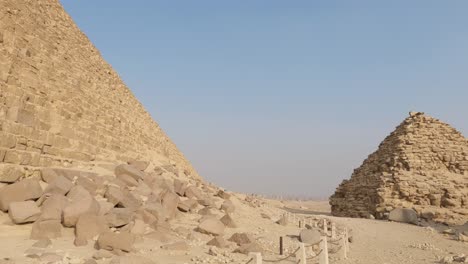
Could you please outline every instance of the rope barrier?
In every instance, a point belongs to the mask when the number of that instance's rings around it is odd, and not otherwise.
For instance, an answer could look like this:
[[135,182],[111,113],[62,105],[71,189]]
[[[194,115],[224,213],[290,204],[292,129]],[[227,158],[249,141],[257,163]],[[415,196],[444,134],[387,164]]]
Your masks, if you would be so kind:
[[338,253],[342,248],[342,246],[339,247],[334,249],[335,250],[330,250],[329,253],[334,254]]
[[306,246],[304,247],[309,248],[320,244],[320,240],[319,242],[317,242],[313,244],[309,244]]
[[265,259],[262,261],[270,263],[274,263],[278,262],[283,261],[293,256],[295,256],[295,255],[300,249],[301,248],[297,248],[294,252],[287,256],[281,259],[275,260],[267,260]]

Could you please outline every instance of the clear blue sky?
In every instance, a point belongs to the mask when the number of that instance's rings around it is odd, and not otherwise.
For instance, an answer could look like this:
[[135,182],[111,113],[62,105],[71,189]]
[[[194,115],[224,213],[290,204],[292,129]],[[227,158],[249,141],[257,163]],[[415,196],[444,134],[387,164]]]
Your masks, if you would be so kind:
[[231,1],[185,1],[61,0],[66,9],[158,122],[190,160],[205,179],[232,190],[247,192],[306,195],[316,197],[325,197],[331,194],[342,179],[349,178],[352,172],[405,117],[410,110],[423,111],[453,125],[467,136],[468,129],[468,1],[402,1],[281,1],[277,0]]

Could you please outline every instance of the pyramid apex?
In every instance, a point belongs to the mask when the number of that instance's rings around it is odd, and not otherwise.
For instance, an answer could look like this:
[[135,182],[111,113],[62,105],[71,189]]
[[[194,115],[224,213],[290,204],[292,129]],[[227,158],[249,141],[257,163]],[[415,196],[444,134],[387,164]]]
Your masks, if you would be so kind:
[[410,117],[413,117],[425,115],[425,113],[423,112],[410,111],[409,114]]

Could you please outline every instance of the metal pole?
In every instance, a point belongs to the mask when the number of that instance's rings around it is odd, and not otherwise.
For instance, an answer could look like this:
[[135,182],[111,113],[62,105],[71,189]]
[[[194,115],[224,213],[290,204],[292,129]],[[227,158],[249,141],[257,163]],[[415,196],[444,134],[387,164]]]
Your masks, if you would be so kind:
[[280,244],[279,245],[280,255],[283,255],[284,253],[284,246],[283,241],[284,243],[283,238],[283,236],[280,236],[279,241]]

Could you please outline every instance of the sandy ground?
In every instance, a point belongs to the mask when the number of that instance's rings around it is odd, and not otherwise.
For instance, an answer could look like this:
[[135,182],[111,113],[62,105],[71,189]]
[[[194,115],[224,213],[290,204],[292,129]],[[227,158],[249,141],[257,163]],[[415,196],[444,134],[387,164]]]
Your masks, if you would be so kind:
[[[347,227],[352,229],[353,241],[350,245],[350,251],[348,260],[340,260],[331,254],[331,263],[352,264],[350,263],[422,264],[437,263],[438,258],[450,255],[468,254],[468,244],[452,240],[449,236],[444,235],[432,228],[383,221],[363,219],[339,218],[330,216],[330,209],[327,202],[319,202],[315,201],[301,202],[294,201],[284,202],[264,200],[263,205],[255,208],[244,202],[245,195],[236,195],[233,199],[236,206],[236,212],[232,215],[239,227],[226,230],[225,238],[236,232],[247,232],[254,235],[267,251],[263,257],[270,260],[279,259],[279,236],[284,236],[286,247],[290,252],[298,246],[297,236],[301,230],[296,223],[291,223],[287,226],[281,226],[275,223],[285,211],[296,212],[298,217],[327,218],[337,223],[339,227]],[[205,244],[212,237],[191,231],[197,226],[199,216],[195,214],[182,214],[171,223],[173,229],[184,228],[190,235],[173,234],[173,241],[187,241],[190,246],[190,251],[172,251],[160,249],[161,243],[146,239],[142,239],[135,245],[136,251],[130,255],[143,256],[160,264],[181,263],[247,263],[250,257],[232,252],[237,246],[233,245],[227,249],[219,249],[216,257],[208,254],[210,247]],[[52,245],[45,249],[39,249],[32,247],[34,242],[28,239],[31,225],[14,226],[10,222],[7,214],[0,213],[0,257],[15,260],[11,263],[47,263],[25,255],[40,252],[54,253],[64,257],[63,263],[82,263],[86,260],[91,258],[96,251],[91,243],[84,247],[73,247],[73,229],[64,229],[64,237],[53,241]],[[109,263],[109,260],[98,260],[97,263]],[[262,217],[262,213],[268,215],[271,219]],[[293,263],[287,261],[277,263]]]

